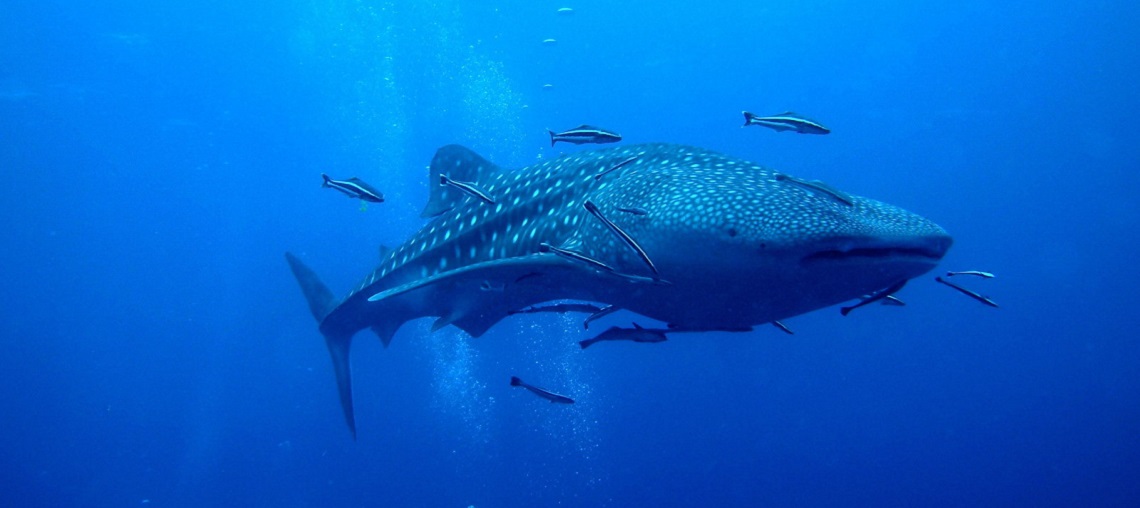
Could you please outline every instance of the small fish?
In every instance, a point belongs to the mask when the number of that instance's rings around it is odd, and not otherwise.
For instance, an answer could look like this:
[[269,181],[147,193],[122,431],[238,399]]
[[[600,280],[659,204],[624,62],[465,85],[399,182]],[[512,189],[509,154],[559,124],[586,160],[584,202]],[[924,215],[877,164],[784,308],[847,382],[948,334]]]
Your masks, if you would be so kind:
[[995,278],[994,274],[989,272],[970,270],[966,271],[948,271],[946,274],[948,277],[960,275],[970,275],[989,279],[990,278]]
[[995,308],[999,307],[997,303],[987,297],[981,295],[972,291],[945,280],[940,277],[936,277],[935,280],[940,283],[944,284],[984,304]]
[[794,335],[794,332],[780,321],[773,321],[770,323],[785,333]]
[[473,184],[469,183],[452,180],[443,174],[440,174],[440,186],[450,185],[460,190],[489,204],[495,204],[495,201],[485,193],[474,186]]
[[745,122],[744,126],[757,125],[763,126],[778,131],[785,131],[792,130],[802,134],[817,134],[821,135],[830,133],[830,130],[819,123],[789,111],[780,114],[762,117],[756,115],[747,111],[744,111]]
[[776,181],[785,181],[808,189],[826,194],[839,201],[849,206],[854,206],[853,199],[851,196],[828,185],[821,181],[817,180],[808,181],[784,174],[775,172],[774,177]]
[[351,198],[356,198],[368,202],[380,203],[384,201],[384,197],[380,192],[370,185],[356,177],[351,178],[347,180],[334,180],[327,175],[322,173],[323,182],[322,187],[331,188],[338,190]]
[[621,309],[613,305],[609,305],[603,308],[587,317],[583,322],[583,327],[588,330],[589,323],[620,310]]
[[655,276],[659,274],[657,268],[642,248],[626,233],[619,227],[604,216],[592,201],[586,199],[584,206],[589,212],[601,221],[641,258],[651,270]]
[[551,252],[562,257],[575,261],[582,262],[601,270],[611,272],[616,272],[613,268],[599,261],[577,252],[552,246],[546,242],[542,242],[539,246],[540,252]]
[[557,14],[560,15],[565,16],[569,16],[574,14],[574,10],[568,7],[564,7],[562,8],[557,9]]
[[547,83],[542,85],[544,90],[550,90],[554,88],[554,85],[549,83]]
[[611,167],[600,173],[594,176],[595,180],[599,180],[605,175],[617,170],[632,162],[640,156],[634,155],[623,160],[617,163]]
[[621,340],[627,340],[635,342],[648,343],[657,343],[667,341],[666,332],[669,330],[655,329],[647,329],[642,327],[636,323],[633,323],[634,328],[623,328],[616,326],[611,327],[594,338],[584,340],[579,342],[580,347],[584,349],[600,341]]
[[575,144],[585,144],[590,143],[601,144],[618,142],[622,139],[621,135],[592,126],[583,124],[581,126],[559,133],[553,131],[548,129],[551,139],[552,146],[559,141]]
[[593,304],[577,303],[562,303],[543,306],[533,306],[522,309],[509,311],[508,314],[534,313],[549,312],[561,313],[574,312],[578,312],[594,314],[604,309]]
[[548,400],[553,403],[573,404],[574,400],[563,395],[557,394],[541,388],[533,386],[524,382],[518,377],[512,376],[510,382],[510,386],[522,387],[530,391],[540,397]]
[[904,287],[908,280],[904,279],[887,288],[879,291],[861,300],[860,302],[848,307],[844,307],[840,309],[843,316],[848,315],[851,311],[855,309],[883,299],[900,290]]
[[631,208],[618,207],[617,210],[626,213],[639,216],[644,216],[648,213],[645,209],[638,207],[629,207]]
[[553,46],[557,44],[557,40],[552,38],[542,40],[543,44],[549,46]]

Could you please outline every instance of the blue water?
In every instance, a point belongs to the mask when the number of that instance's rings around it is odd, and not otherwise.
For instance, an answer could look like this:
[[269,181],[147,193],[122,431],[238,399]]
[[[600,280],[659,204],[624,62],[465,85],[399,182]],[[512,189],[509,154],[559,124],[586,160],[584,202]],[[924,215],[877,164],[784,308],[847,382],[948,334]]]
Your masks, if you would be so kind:
[[[0,10],[0,281],[0,409],[0,506],[455,506],[1136,506],[1140,501],[1140,358],[1136,257],[1140,250],[1139,3],[1121,1],[1079,2],[769,2],[452,1],[66,2],[7,2]],[[970,282],[1003,305],[992,310],[921,277],[904,290],[907,308],[866,307],[843,319],[833,307],[787,320],[794,337],[765,326],[752,333],[681,336],[662,344],[603,344],[582,352],[578,319],[551,315],[511,317],[477,340],[450,328],[430,335],[428,320],[407,323],[386,351],[369,333],[358,336],[353,353],[359,439],[353,442],[340,415],[328,354],[281,254],[296,251],[341,295],[376,265],[378,245],[397,245],[420,226],[430,157],[441,144],[462,143],[506,166],[522,166],[580,148],[549,145],[544,128],[567,128],[587,122],[620,131],[628,142],[669,141],[710,148],[913,210],[943,225],[957,240],[940,269],[990,269],[998,279]],[[828,137],[739,128],[743,108],[763,114],[795,109],[832,128]],[[366,208],[318,185],[320,173],[361,177],[381,189],[389,200]],[[507,385],[511,374],[575,395],[575,406],[552,406]]]

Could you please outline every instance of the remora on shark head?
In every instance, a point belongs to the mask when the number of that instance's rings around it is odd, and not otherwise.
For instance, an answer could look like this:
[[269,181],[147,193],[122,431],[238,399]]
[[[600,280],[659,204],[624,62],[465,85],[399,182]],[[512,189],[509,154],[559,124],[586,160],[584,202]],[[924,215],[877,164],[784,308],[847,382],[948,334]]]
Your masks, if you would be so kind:
[[[953,243],[943,228],[920,216],[868,198],[850,196],[850,204],[775,179],[773,170],[703,149],[669,144],[644,144],[581,152],[513,171],[506,171],[465,148],[452,144],[438,150],[429,169],[431,196],[422,216],[435,218],[385,258],[347,297],[338,301],[297,256],[285,254],[330,350],[345,418],[355,437],[349,356],[350,339],[360,330],[371,329],[386,346],[402,323],[421,317],[437,317],[434,329],[453,324],[477,338],[513,311],[547,301],[572,299],[607,304],[668,323],[671,329],[687,331],[747,329],[852,299],[930,271]],[[589,200],[642,248],[667,284],[656,278],[641,257],[583,206]],[[440,173],[479,186],[495,202],[491,205],[452,186],[437,185]],[[542,248],[542,243],[598,262],[608,269]],[[644,216],[612,212],[636,207],[647,212]],[[594,178],[625,160],[622,171]],[[485,292],[488,283],[502,291]]]

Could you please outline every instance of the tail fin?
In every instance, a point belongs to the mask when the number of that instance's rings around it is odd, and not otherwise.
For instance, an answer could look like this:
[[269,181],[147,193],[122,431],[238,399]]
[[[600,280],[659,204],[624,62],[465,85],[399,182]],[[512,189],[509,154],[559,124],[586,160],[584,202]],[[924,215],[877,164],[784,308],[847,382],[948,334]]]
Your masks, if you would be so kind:
[[591,339],[587,339],[585,340],[579,341],[579,344],[581,349],[585,349],[594,343],[595,342]]
[[[344,334],[321,328],[332,360],[340,399],[346,422],[355,441],[356,435],[354,413],[352,397],[349,355],[352,333]],[[285,255],[288,263],[302,290],[307,301],[311,312],[320,324],[336,305],[333,295],[312,270],[293,254],[287,252]]]
[[846,316],[853,310],[854,310],[855,306],[851,306],[849,307],[843,307],[840,309],[841,313],[842,316]]
[[747,111],[743,111],[744,119],[745,117],[745,122],[743,126],[747,126],[750,125],[751,121],[755,116],[754,114]]
[[321,175],[323,180],[322,187],[325,188],[329,187],[329,181],[332,179],[326,174],[322,173]]
[[522,382],[518,377],[514,376],[512,376],[510,381],[510,385],[513,386],[519,386],[523,383]]
[[553,130],[547,129],[550,136],[551,142],[551,146],[553,147],[555,146],[556,138],[556,134]]
[[312,314],[317,321],[321,322],[336,305],[335,299],[331,292],[319,279],[316,274],[292,253],[286,252],[285,256],[295,277],[300,285]]

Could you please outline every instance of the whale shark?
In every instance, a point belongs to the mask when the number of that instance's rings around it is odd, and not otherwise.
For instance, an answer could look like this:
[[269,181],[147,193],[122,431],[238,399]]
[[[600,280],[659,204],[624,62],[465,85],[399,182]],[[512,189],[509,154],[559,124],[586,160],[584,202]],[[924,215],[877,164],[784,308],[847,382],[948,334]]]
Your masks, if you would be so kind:
[[[844,201],[782,177],[774,169],[698,147],[657,143],[578,152],[510,171],[457,144],[439,148],[429,166],[430,196],[421,216],[431,219],[399,247],[383,250],[382,260],[344,299],[337,299],[300,257],[285,253],[331,355],[340,400],[349,430],[356,438],[349,356],[352,337],[369,328],[386,347],[404,322],[434,316],[433,331],[452,325],[477,338],[507,316],[533,305],[560,300],[595,302],[664,322],[671,332],[741,331],[861,297],[924,274],[936,266],[953,243],[947,232],[929,219],[883,202],[844,193]],[[488,197],[483,199],[440,181],[468,181]],[[620,209],[636,209],[645,213],[621,213]]]

